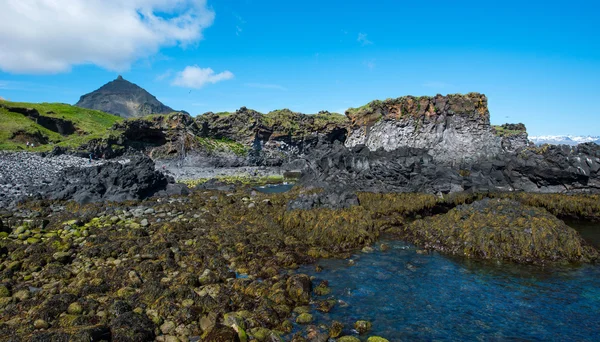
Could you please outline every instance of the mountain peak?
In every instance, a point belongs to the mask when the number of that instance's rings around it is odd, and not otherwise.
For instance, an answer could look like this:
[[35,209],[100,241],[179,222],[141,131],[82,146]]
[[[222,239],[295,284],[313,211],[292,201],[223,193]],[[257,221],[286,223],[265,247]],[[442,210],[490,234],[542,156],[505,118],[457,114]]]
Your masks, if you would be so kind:
[[174,111],[174,110],[158,101],[156,97],[137,85],[126,80],[120,74],[116,79],[107,83],[98,89],[90,93],[83,95],[75,106],[86,108],[99,110],[126,118],[146,116],[152,114],[166,114]]

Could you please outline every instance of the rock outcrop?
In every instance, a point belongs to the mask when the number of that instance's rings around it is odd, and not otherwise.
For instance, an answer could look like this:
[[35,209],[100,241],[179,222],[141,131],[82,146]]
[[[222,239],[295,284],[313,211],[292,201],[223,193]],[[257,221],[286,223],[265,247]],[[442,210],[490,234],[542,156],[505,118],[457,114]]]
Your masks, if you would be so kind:
[[503,138],[495,134],[489,120],[490,116],[485,95],[477,93],[470,93],[465,95],[453,95],[429,97],[418,97],[408,96],[382,101],[374,101],[360,108],[349,109],[346,113],[351,122],[349,137],[345,143],[348,148],[363,144],[373,151],[381,148],[387,151],[408,147],[428,150],[436,162],[467,162],[495,156],[503,152],[505,148],[512,150],[517,146],[527,144],[526,136],[522,143],[503,144]]
[[160,192],[167,194],[179,194],[183,192],[181,187],[186,187],[180,184],[174,184],[174,180],[155,170],[154,162],[150,158],[141,156],[133,159],[128,163],[123,163],[114,162],[87,168],[67,168],[52,184],[39,188],[42,197],[57,200],[72,200],[81,203],[134,200],[144,199]]
[[575,147],[563,146],[546,146],[542,148],[528,147],[516,153],[506,153],[472,163],[466,162],[453,164],[437,163],[427,150],[407,147],[399,148],[389,152],[384,150],[370,151],[366,146],[359,146],[350,149],[339,144],[331,146],[322,146],[306,158],[295,162],[293,168],[303,164],[302,184],[335,188],[347,188],[364,191],[387,192],[408,192],[447,193],[465,191],[479,192],[484,191],[520,191],[549,193],[554,192],[600,192],[600,146],[590,143]]
[[293,112],[287,109],[273,111],[267,114],[262,114],[253,110],[243,107],[233,113],[216,113],[209,112],[197,117],[197,121],[202,130],[202,135],[209,138],[233,140],[251,148],[252,152],[250,156],[253,163],[270,165],[279,164],[284,160],[288,160],[294,156],[304,154],[319,143],[331,143],[335,141],[345,142],[347,132],[346,128],[348,121],[343,115],[323,111],[317,114],[310,115]]
[[596,260],[599,255],[597,250],[585,243],[577,231],[543,209],[525,205],[516,201],[504,199],[484,199],[468,205],[461,205],[444,214],[416,221],[403,228],[406,238],[416,244],[447,253],[481,259],[504,260],[522,263],[533,263],[540,264],[552,262],[588,262]]
[[126,118],[146,116],[152,114],[166,114],[174,111],[173,109],[163,104],[159,101],[155,97],[139,86],[128,81],[119,76],[118,78],[106,84],[100,88],[90,93],[83,95],[75,106],[86,108],[99,110]]

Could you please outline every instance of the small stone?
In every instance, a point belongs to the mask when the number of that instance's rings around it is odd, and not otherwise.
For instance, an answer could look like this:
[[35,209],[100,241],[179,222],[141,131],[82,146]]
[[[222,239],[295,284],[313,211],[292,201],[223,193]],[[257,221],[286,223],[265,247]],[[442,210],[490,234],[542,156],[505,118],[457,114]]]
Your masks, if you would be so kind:
[[68,307],[67,312],[72,315],[80,315],[83,311],[83,309],[80,303],[76,302],[72,302]]
[[337,339],[337,342],[361,342],[360,339],[357,338],[353,336],[344,336]]
[[65,264],[69,262],[71,255],[70,253],[66,252],[57,252],[53,254],[54,261],[55,260],[63,264]]
[[18,261],[13,261],[15,262],[11,262],[7,267],[9,270],[16,271],[20,270],[21,266],[21,263]]
[[333,321],[329,331],[330,335],[330,337],[335,338],[337,338],[341,333],[343,329],[343,325],[341,322],[337,321]]
[[140,223],[140,224],[142,227],[146,227],[149,226],[149,223],[147,219],[143,219]]
[[365,246],[362,250],[363,253],[371,253],[375,250],[373,248],[369,246]]
[[364,334],[370,330],[371,330],[372,326],[371,322],[364,320],[360,320],[356,322],[355,321],[354,327],[361,335]]
[[161,332],[166,335],[167,335],[173,331],[176,327],[175,323],[171,321],[165,321],[160,327]]
[[146,209],[144,212],[144,214],[148,215],[156,213],[154,212],[156,211],[152,208],[148,208],[150,209]]
[[30,298],[30,292],[27,290],[20,290],[13,294],[13,297],[18,299],[20,301],[24,301]]
[[46,329],[50,326],[49,325],[45,320],[41,319],[38,319],[34,321],[34,327],[37,329]]
[[367,342],[390,342],[386,339],[381,337],[376,336],[372,336],[368,338]]
[[311,314],[307,313],[301,313],[296,319],[296,323],[303,324],[307,324],[312,322],[313,321],[313,317]]
[[141,284],[142,282],[142,281],[136,272],[136,271],[131,270],[128,274],[129,279],[132,285],[136,286]]
[[382,251],[386,251],[390,249],[389,245],[388,245],[384,243],[383,242],[380,246],[380,250]]
[[171,335],[167,335],[165,336],[164,337],[164,342],[181,342],[181,340],[176,336]]
[[4,285],[0,285],[0,298],[4,298],[12,296],[11,295],[10,290]]

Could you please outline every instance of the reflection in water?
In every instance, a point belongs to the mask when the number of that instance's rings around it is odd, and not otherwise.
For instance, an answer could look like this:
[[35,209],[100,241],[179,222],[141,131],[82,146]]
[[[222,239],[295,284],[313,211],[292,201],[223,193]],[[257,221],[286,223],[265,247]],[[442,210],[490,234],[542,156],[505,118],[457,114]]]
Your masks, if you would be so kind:
[[317,274],[312,266],[305,266],[298,271],[316,276],[315,284],[321,279],[328,280],[335,298],[349,304],[344,308],[337,306],[329,313],[314,313],[318,322],[327,323],[337,320],[343,323],[349,335],[354,321],[361,319],[370,320],[373,324],[372,334],[385,337],[392,341],[444,339],[457,340],[501,340],[512,339],[597,341],[600,327],[600,266],[590,265],[551,268],[500,263],[474,261],[443,256],[437,253],[427,254],[418,254],[414,246],[401,242],[393,241],[388,243],[391,248],[384,252],[377,249],[371,254],[358,254],[352,257],[357,263],[353,266],[348,266],[348,260],[323,260],[318,263],[325,269]]
[[600,223],[580,222],[573,222],[567,221],[566,223],[570,226],[577,230],[585,240],[598,249],[600,249]]

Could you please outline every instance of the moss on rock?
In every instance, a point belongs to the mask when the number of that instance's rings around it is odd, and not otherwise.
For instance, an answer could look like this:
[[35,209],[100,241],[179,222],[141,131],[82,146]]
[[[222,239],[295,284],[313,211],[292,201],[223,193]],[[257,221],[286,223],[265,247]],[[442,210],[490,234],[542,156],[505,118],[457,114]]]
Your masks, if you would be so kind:
[[462,205],[444,214],[416,221],[404,228],[405,235],[414,243],[443,252],[475,258],[484,259],[506,260],[523,263],[572,262],[588,262],[598,258],[598,252],[592,247],[586,244],[575,230],[543,209],[524,205],[516,201],[504,199],[484,199],[469,205]]

